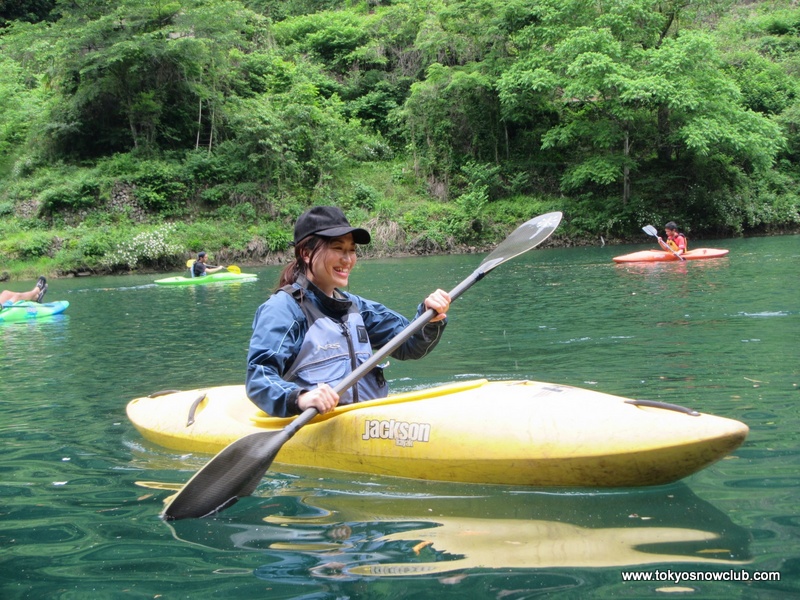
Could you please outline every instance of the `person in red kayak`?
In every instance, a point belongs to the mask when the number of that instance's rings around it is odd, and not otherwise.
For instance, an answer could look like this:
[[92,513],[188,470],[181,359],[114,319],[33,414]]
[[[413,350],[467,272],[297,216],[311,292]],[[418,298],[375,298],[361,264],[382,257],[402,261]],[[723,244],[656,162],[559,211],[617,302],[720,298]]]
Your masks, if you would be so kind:
[[35,301],[41,303],[44,296],[47,291],[47,284],[45,276],[40,276],[36,285],[32,290],[24,292],[14,292],[7,290],[0,291],[0,305],[9,304],[20,301]]
[[685,254],[687,250],[687,241],[685,235],[679,232],[677,224],[671,220],[665,225],[665,229],[667,240],[665,241],[660,237],[657,238],[659,243],[664,249],[668,251],[673,250],[678,256]]

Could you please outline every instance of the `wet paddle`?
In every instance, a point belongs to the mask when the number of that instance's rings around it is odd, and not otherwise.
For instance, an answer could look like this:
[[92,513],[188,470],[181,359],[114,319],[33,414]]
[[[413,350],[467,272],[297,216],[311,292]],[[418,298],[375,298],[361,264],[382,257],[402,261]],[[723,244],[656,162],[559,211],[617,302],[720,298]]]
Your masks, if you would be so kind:
[[663,242],[658,235],[658,233],[654,226],[650,225],[646,225],[641,229],[647,234],[656,238],[662,246],[666,248],[676,256],[680,261],[685,261],[685,258],[679,254],[667,244]]
[[[163,518],[169,520],[204,517],[223,510],[254,491],[281,448],[298,430],[312,420],[319,413],[314,407],[305,411],[281,431],[252,433],[228,445],[195,474],[171,500],[162,513]],[[562,213],[554,212],[536,217],[521,225],[484,259],[476,270],[449,293],[452,302],[497,266],[539,245],[549,237],[561,221]],[[428,323],[436,314],[432,308],[417,318],[382,348],[334,387],[335,391],[340,394],[358,382],[361,378]]]

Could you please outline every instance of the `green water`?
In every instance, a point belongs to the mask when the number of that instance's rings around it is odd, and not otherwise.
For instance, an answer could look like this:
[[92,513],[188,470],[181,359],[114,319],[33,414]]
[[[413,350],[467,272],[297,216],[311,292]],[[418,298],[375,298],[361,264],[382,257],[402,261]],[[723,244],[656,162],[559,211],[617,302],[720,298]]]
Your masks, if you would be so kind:
[[[536,250],[498,268],[453,305],[445,339],[430,358],[405,364],[394,360],[387,374],[395,391],[474,377],[535,379],[578,386],[626,396],[673,402],[747,422],[752,432],[734,455],[676,484],[648,489],[604,490],[552,490],[418,482],[312,470],[270,470],[255,494],[216,518],[167,525],[157,517],[169,491],[152,484],[182,484],[210,457],[180,454],[145,443],[124,416],[128,400],[166,388],[189,389],[242,382],[252,315],[274,284],[277,268],[244,269],[259,274],[257,283],[162,289],[145,276],[52,280],[47,299],[71,302],[66,314],[36,322],[0,325],[0,596],[4,598],[474,598],[593,597],[656,598],[671,590],[696,598],[789,598],[800,594],[800,441],[798,340],[800,336],[800,238],[788,237],[717,241],[703,245],[730,248],[729,258],[680,264],[616,265],[610,258],[642,247]],[[476,268],[482,255],[361,261],[350,289],[411,315],[418,301],[435,287],[452,288]],[[713,572],[737,578],[733,581],[623,582],[621,573],[628,571]],[[754,573],[778,572],[781,581],[754,581]]]

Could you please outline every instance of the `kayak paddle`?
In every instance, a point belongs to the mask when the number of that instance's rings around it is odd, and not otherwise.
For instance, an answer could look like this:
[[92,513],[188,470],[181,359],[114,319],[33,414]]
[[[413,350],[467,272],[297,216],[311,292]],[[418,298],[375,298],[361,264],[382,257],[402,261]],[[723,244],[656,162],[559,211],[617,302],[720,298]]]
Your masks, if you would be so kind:
[[[308,408],[280,432],[269,431],[252,433],[229,444],[196,473],[172,498],[160,515],[167,520],[205,517],[233,505],[240,497],[249,496],[256,488],[283,445],[302,427],[319,414],[316,408]],[[449,293],[452,302],[497,266],[536,247],[548,238],[560,223],[562,212],[552,212],[534,218],[521,225],[484,259],[476,270]],[[428,309],[378,351],[335,386],[334,390],[340,394],[354,385],[365,375],[429,322],[437,313],[432,309]]]
[[[237,274],[241,274],[241,268],[236,265],[231,265],[226,267],[225,267],[228,271]],[[190,269],[192,268],[196,261],[195,259],[190,259],[186,261],[186,267]]]
[[657,238],[660,244],[661,244],[674,254],[676,257],[682,261],[685,261],[685,258],[677,253],[674,249],[667,244],[663,242],[660,238],[656,229],[651,225],[647,225],[642,228],[642,230],[649,235]]

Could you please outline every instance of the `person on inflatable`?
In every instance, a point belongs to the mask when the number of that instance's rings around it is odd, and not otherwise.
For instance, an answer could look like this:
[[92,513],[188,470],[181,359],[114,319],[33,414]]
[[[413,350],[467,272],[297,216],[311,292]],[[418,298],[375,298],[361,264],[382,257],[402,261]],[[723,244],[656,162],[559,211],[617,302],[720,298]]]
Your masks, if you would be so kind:
[[37,283],[32,290],[24,292],[14,292],[7,290],[0,291],[0,306],[5,305],[9,305],[19,301],[36,301],[40,304],[47,290],[48,287],[45,276],[39,276]]
[[[365,229],[352,227],[339,207],[317,206],[303,213],[296,222],[294,229],[294,260],[283,269],[276,291],[256,311],[247,359],[246,388],[248,397],[268,415],[282,417],[299,414],[312,407],[325,414],[337,406],[386,396],[388,392],[382,366],[376,367],[340,396],[333,388],[359,365],[370,359],[372,348],[380,348],[409,325],[409,320],[381,304],[342,290],[349,285],[349,277],[357,261],[356,246],[370,243],[371,236]],[[451,299],[447,292],[437,289],[418,306],[417,316],[431,308],[438,314],[418,332],[391,354],[399,360],[422,358],[432,351],[442,336]]]
[[666,242],[662,238],[658,237],[659,244],[667,251],[673,251],[680,256],[686,253],[687,249],[687,240],[684,234],[679,232],[677,224],[671,220],[665,226],[665,231],[667,238]]

